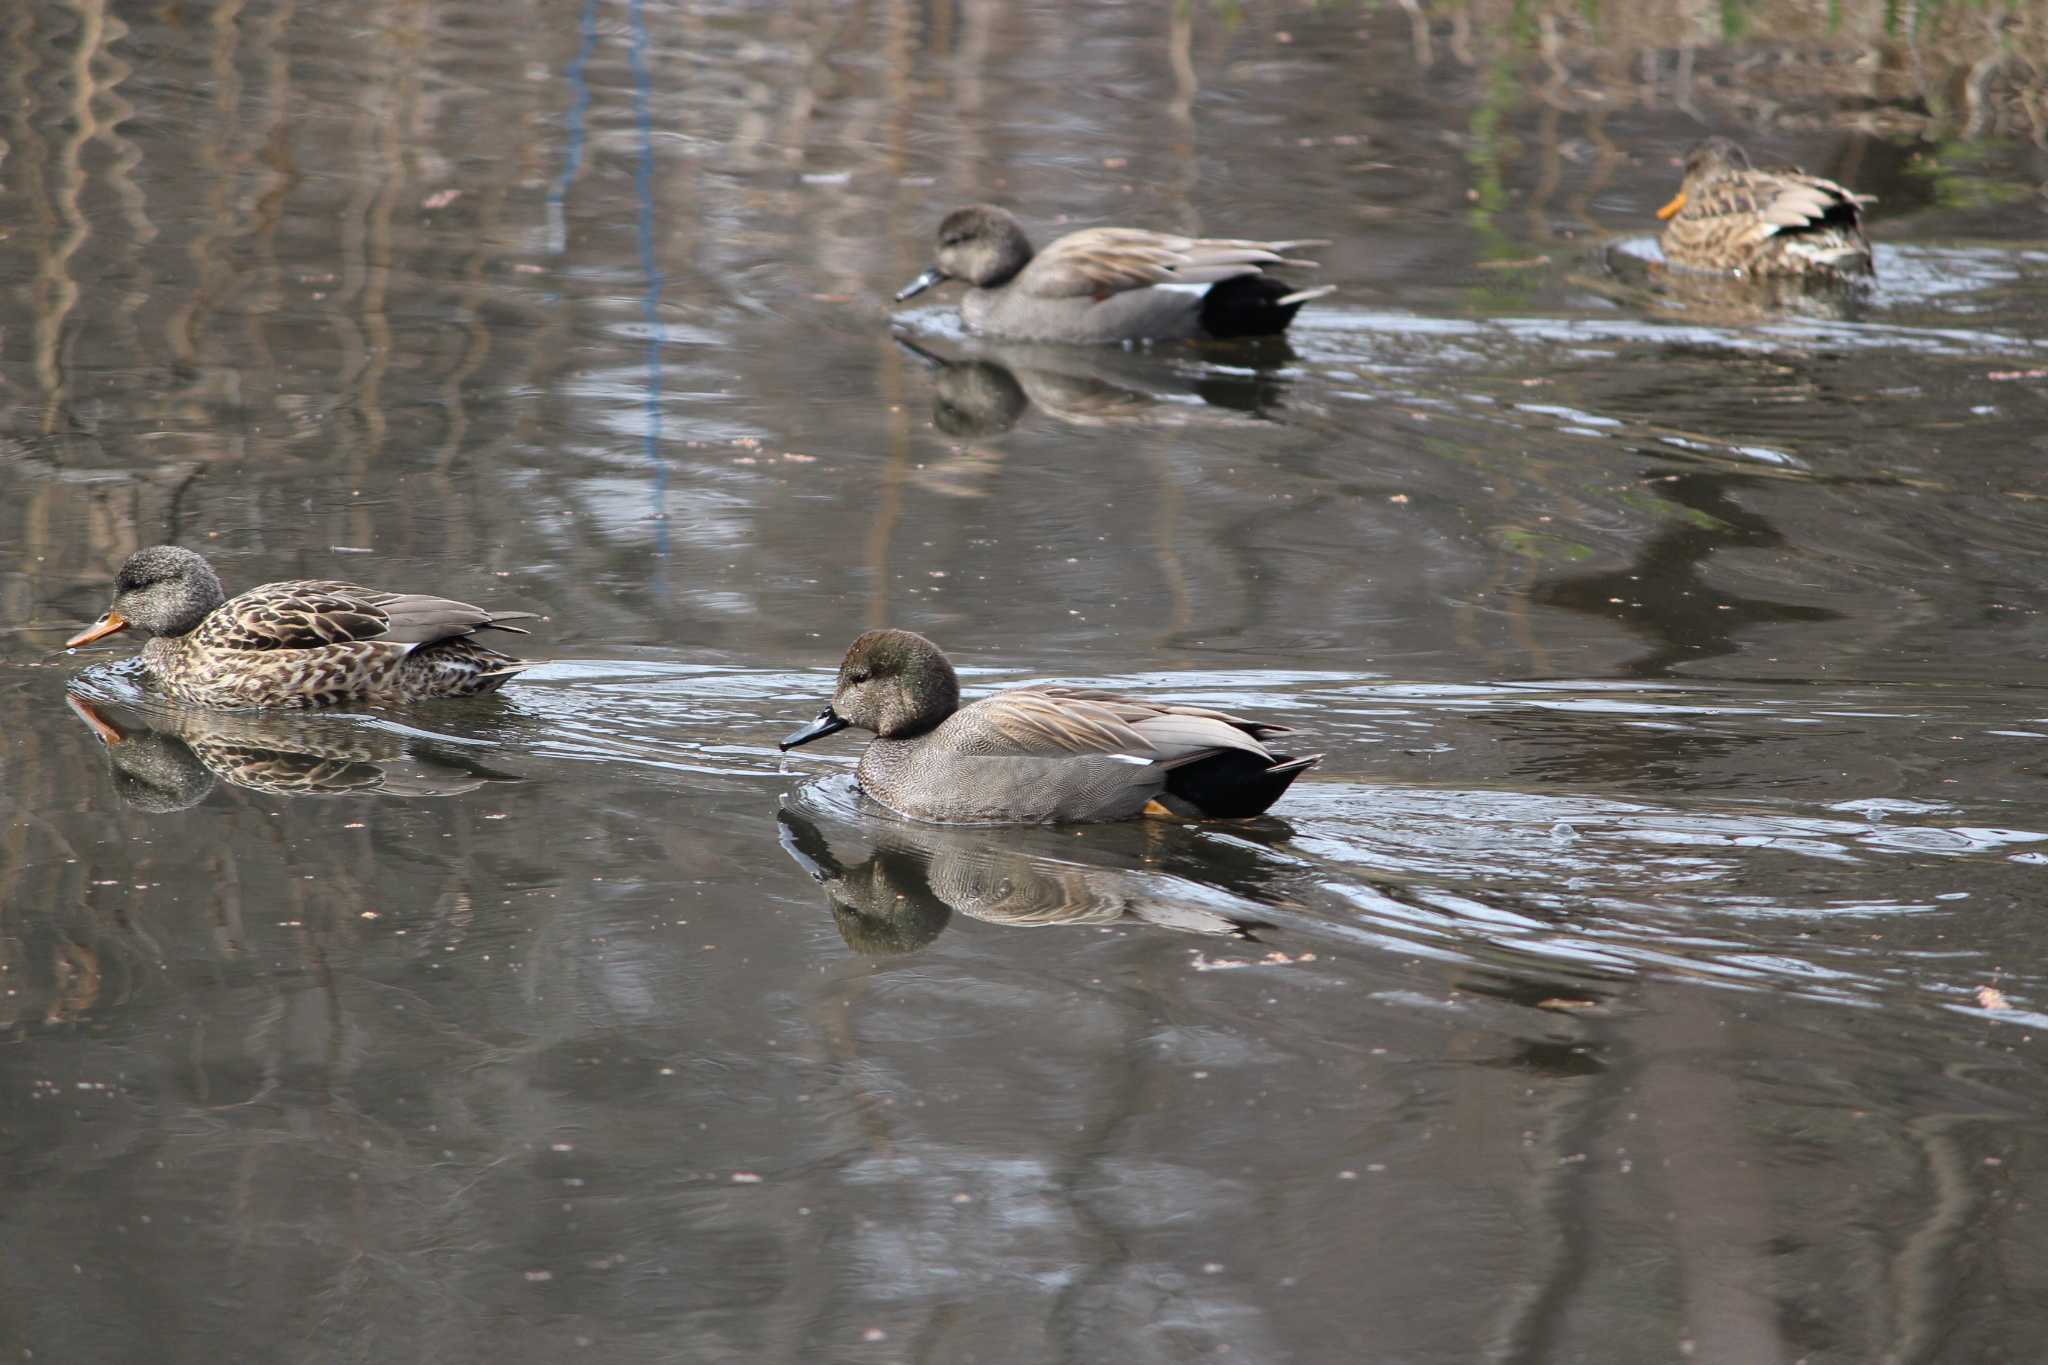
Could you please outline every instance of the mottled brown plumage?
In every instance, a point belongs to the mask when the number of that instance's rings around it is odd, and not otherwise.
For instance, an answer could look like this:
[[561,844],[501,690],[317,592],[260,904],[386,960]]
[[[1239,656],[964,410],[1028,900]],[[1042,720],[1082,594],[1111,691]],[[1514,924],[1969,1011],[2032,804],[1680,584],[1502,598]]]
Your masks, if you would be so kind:
[[1688,155],[1680,193],[1658,212],[1666,224],[1659,243],[1668,262],[1691,269],[1740,272],[1755,276],[1851,277],[1872,274],[1871,248],[1861,228],[1861,206],[1874,197],[1857,194],[1836,183],[1791,169],[1765,171],[1753,168],[1743,148],[1725,137],[1712,137],[1696,145]]
[[141,653],[148,672],[164,690],[181,701],[224,707],[313,707],[352,703],[401,703],[494,691],[526,664],[474,640],[482,629],[526,633],[506,620],[532,618],[528,612],[496,612],[444,598],[384,591],[336,580],[297,580],[263,584],[227,601],[218,579],[202,556],[176,546],[157,546],[132,554],[117,576],[115,602],[97,624],[66,643],[74,648],[130,627],[150,636]]
[[204,799],[221,782],[278,797],[382,794],[405,797],[446,796],[468,792],[500,776],[437,760],[409,733],[347,725],[341,717],[316,718],[292,713],[189,707],[154,707],[149,713],[117,719],[111,709],[73,693],[65,698],[72,712],[89,727],[106,752],[122,800],[155,813],[185,809]]

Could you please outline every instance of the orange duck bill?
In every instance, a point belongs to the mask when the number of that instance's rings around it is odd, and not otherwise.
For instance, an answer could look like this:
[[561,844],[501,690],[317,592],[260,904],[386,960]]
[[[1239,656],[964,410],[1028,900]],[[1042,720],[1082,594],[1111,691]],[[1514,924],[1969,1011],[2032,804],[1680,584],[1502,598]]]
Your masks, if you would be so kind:
[[1681,190],[1676,196],[1658,210],[1656,215],[1659,220],[1668,221],[1682,211],[1688,201],[1686,193]]
[[76,648],[99,640],[125,629],[131,623],[116,612],[109,611],[90,627],[65,642],[65,648]]

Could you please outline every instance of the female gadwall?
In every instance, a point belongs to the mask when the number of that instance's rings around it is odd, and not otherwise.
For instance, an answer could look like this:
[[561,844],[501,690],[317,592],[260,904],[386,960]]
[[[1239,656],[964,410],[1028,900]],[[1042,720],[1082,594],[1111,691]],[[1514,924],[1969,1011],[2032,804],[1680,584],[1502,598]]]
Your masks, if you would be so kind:
[[[1262,273],[1267,266],[1313,268],[1313,262],[1286,259],[1287,250],[1327,243],[1306,240],[1273,242],[1195,238],[1126,228],[1094,228],[1067,234],[1037,253],[1013,215],[993,205],[976,205],[952,211],[939,226],[936,262],[894,297],[900,302],[953,278],[971,285],[961,304],[962,317],[972,330],[1013,339],[1086,344],[1240,338],[1278,334],[1288,326],[1302,303],[1332,291],[1333,286],[1296,290]],[[1208,285],[1206,290],[1167,288],[1174,285]]]
[[1688,268],[1740,272],[1756,276],[1858,276],[1872,274],[1871,247],[1861,228],[1861,206],[1875,197],[1855,193],[1834,182],[1793,170],[1755,170],[1741,146],[1718,135],[1696,144],[1687,155],[1681,191],[1657,213],[1666,224],[1659,243],[1668,262]]
[[784,752],[851,726],[875,733],[856,770],[860,789],[887,808],[912,819],[941,823],[1016,824],[1119,821],[1147,814],[1188,818],[1244,818],[1262,814],[1320,755],[1296,757],[1271,753],[1261,740],[1291,731],[1286,727],[1245,720],[1218,711],[1067,687],[1014,688],[961,707],[957,674],[936,644],[908,630],[868,631],[856,640],[842,663],[833,700],[815,720],[780,742]]
[[351,703],[399,703],[493,692],[527,664],[487,648],[471,638],[482,629],[525,634],[506,620],[534,618],[531,612],[495,612],[445,598],[382,591],[339,581],[309,580],[266,583],[229,600],[207,560],[190,550],[167,545],[138,550],[119,569],[112,607],[91,627],[65,642],[75,648],[131,627],[149,637],[141,652],[146,670],[168,694],[184,702],[228,707],[309,707]]

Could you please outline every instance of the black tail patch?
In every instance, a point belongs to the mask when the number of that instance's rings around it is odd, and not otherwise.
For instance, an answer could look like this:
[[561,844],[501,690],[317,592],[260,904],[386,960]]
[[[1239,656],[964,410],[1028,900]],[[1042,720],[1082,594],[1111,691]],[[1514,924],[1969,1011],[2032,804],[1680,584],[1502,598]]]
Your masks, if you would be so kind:
[[1226,749],[1192,763],[1169,770],[1161,803],[1180,816],[1195,818],[1226,819],[1248,818],[1262,814],[1283,795],[1296,777],[1320,761],[1321,755],[1298,757],[1279,755],[1269,760],[1241,749]]
[[1304,300],[1283,304],[1278,301],[1295,291],[1282,281],[1260,274],[1247,274],[1220,281],[1209,288],[1201,300],[1200,324],[1207,335],[1218,340],[1274,335],[1286,330]]

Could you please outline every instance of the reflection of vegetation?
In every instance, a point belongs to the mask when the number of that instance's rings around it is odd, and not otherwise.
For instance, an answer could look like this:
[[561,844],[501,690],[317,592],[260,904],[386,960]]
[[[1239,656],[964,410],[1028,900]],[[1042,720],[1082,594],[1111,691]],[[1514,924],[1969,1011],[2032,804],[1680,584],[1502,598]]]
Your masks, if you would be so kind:
[[1590,558],[1594,552],[1590,546],[1567,539],[1553,532],[1533,530],[1521,527],[1507,527],[1502,532],[1502,542],[1507,550],[1526,559],[1550,562],[1578,562]]
[[[1472,109],[1465,159],[1472,172],[1472,201],[1468,218],[1478,239],[1478,255],[1485,260],[1505,260],[1528,254],[1525,246],[1509,237],[1499,226],[1498,217],[1507,207],[1506,167],[1516,142],[1506,128],[1508,117],[1520,102],[1524,87],[1521,48],[1535,28],[1526,4],[1518,3],[1505,20],[1518,31],[1515,42],[1502,50],[1492,62],[1480,102]],[[1531,291],[1531,282],[1518,271],[1506,271],[1480,277],[1474,286],[1484,303],[1496,308],[1520,307]]]
[[1703,531],[1721,534],[1731,534],[1734,529],[1725,521],[1702,509],[1678,503],[1642,488],[1623,491],[1618,498],[1619,504],[1656,517],[1685,522]]
[[1988,149],[1981,145],[1950,139],[1915,155],[1906,167],[1908,173],[1928,181],[1938,206],[1953,209],[1983,209],[2023,201],[2035,193],[2032,186],[2014,181],[1994,170],[1987,174]]
[[1778,121],[1819,119],[1908,132],[1938,131],[1959,123],[1969,136],[2020,135],[2039,140],[2048,136],[2048,111],[2039,104],[2040,73],[2048,70],[2048,7],[2011,0],[1835,0],[1819,6],[1807,0],[1649,0],[1628,4],[1535,5],[1529,0],[1413,0],[1419,24],[1452,26],[1459,61],[1488,69],[1489,84],[1502,78],[1502,54],[1538,55],[1567,74],[1574,94],[1542,97],[1576,101],[1578,89],[1597,89],[1607,109],[1643,98],[1642,59],[1682,51],[1689,56],[1668,79],[1685,84],[1685,97],[1704,100],[1720,93],[1732,108]]
[[1517,102],[1520,89],[1519,61],[1505,54],[1493,66],[1480,103],[1473,108],[1465,157],[1472,170],[1474,199],[1469,217],[1473,227],[1486,244],[1486,254],[1491,257],[1516,248],[1496,228],[1496,217],[1506,206],[1504,164],[1511,141],[1502,136],[1503,125]]

